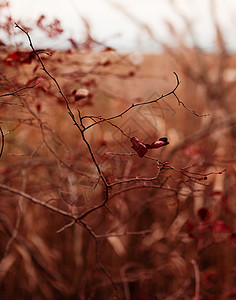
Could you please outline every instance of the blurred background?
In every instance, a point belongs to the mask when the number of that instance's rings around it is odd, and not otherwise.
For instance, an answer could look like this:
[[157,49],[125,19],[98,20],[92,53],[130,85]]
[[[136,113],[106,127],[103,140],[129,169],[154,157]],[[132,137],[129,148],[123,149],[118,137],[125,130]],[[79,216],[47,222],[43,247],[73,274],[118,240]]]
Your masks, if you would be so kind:
[[[208,300],[236,299],[236,117],[236,38],[236,0],[96,0],[78,1],[74,0],[8,1],[0,0],[0,222],[0,298],[6,300],[44,299],[115,300]],[[41,63],[30,47],[26,34],[14,26],[14,21],[28,31],[35,47],[47,70],[57,81],[66,98],[68,106],[54,81],[44,71]],[[149,146],[165,136],[170,144],[155,150]],[[111,187],[106,195],[101,173]],[[99,173],[89,150],[88,144],[100,169]],[[147,156],[137,156],[149,145]],[[73,112],[75,119],[71,120],[68,108]],[[136,136],[136,150],[131,144]]]
[[[119,51],[124,52],[137,52],[156,53],[161,51],[163,42],[175,46],[170,30],[170,24],[177,31],[183,40],[190,46],[194,44],[207,51],[214,51],[215,47],[215,34],[214,19],[216,18],[224,34],[226,46],[229,51],[235,51],[236,47],[235,34],[236,36],[236,2],[233,0],[212,0],[208,1],[202,0],[150,0],[146,1],[142,0],[90,0],[86,1],[72,0],[46,0],[36,1],[24,0],[20,1],[14,0],[9,0],[9,7],[2,12],[2,19],[4,14],[10,15],[14,21],[21,20],[24,25],[34,28],[36,23],[40,16],[45,16],[45,22],[50,23],[56,19],[60,20],[61,25],[64,30],[63,34],[52,39],[48,39],[38,30],[31,34],[37,47],[62,49],[66,49],[70,47],[70,43],[68,39],[73,38],[81,43],[86,37],[86,24],[89,25],[92,37],[96,40],[115,48]],[[191,28],[191,34],[186,28],[186,21]],[[15,42],[12,37],[11,42]]]

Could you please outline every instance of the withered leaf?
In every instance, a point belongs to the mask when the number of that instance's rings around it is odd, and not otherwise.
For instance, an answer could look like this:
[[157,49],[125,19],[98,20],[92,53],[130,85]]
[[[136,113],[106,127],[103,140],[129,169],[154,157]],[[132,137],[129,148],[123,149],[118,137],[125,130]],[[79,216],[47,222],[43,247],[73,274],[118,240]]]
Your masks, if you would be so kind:
[[164,137],[156,141],[151,144],[146,144],[142,142],[137,138],[135,137],[133,137],[129,140],[131,140],[132,146],[131,146],[137,153],[139,157],[142,157],[147,153],[148,149],[156,149],[169,144],[168,138]]

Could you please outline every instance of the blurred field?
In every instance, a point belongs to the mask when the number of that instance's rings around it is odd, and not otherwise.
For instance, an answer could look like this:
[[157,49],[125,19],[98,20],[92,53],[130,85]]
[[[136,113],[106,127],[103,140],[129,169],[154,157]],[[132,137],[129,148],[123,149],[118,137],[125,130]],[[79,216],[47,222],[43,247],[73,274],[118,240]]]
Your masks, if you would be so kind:
[[[105,118],[119,114],[133,103],[144,102],[158,97],[173,90],[176,85],[175,71],[181,81],[176,93],[187,109],[180,105],[173,95],[163,98],[155,104],[137,106],[123,116],[112,121],[116,127],[106,122],[93,126],[85,134],[102,171],[109,184],[124,181],[112,187],[107,204],[109,211],[104,207],[89,214],[83,221],[98,235],[95,239],[87,228],[78,223],[63,229],[72,220],[35,203],[21,194],[1,188],[0,221],[0,283],[1,299],[140,299],[236,299],[236,270],[235,241],[236,227],[235,180],[236,168],[235,153],[236,121],[235,108],[236,58],[226,53],[204,54],[198,49],[182,48],[171,52],[168,48],[163,55],[119,55],[113,51],[94,53],[54,53],[50,56],[41,54],[47,70],[57,79],[77,119],[79,109],[82,116],[101,116]],[[12,66],[4,65],[4,60],[14,49],[1,50],[0,96],[37,83],[35,87],[0,99],[0,119],[5,141],[3,154],[0,160],[0,184],[17,190],[48,204],[77,216],[104,201],[104,188],[84,141],[69,116],[65,104],[52,80],[43,71],[35,58],[30,65],[14,61]],[[162,148],[148,151],[147,157],[139,158],[131,147],[130,141],[117,127],[130,136],[135,136],[145,143],[150,143],[162,137],[168,137],[170,144]],[[87,97],[78,97],[81,88]],[[85,126],[93,123],[92,119],[86,119]],[[116,284],[116,290],[108,277]]]

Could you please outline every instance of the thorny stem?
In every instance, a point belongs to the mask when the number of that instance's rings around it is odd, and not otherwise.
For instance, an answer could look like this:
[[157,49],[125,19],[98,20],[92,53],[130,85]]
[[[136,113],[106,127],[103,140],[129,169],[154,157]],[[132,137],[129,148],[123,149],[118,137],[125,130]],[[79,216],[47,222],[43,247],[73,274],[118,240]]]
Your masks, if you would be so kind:
[[[194,110],[187,107],[184,103],[185,102],[182,102],[176,94],[174,90],[173,93],[173,94],[177,100],[179,105],[182,105],[185,109],[189,111],[193,114],[198,117],[205,117],[209,116],[209,114],[205,114],[201,115],[197,114]],[[175,75],[177,76],[176,72]],[[177,79],[178,81],[178,76]]]
[[[78,217],[73,216],[72,214],[52,206],[33,197],[25,193],[2,184],[0,184],[0,188],[22,196],[37,204],[39,204],[53,211],[71,219],[72,219],[72,222],[62,228],[59,232],[77,223],[78,223],[87,230],[89,234],[95,239],[96,259],[100,268],[106,275],[109,279],[116,290],[117,290],[116,284],[114,283],[113,278],[101,262],[99,255],[99,236],[97,236],[93,230],[83,219],[95,211],[101,208],[105,208],[109,210],[107,204],[109,197],[109,192],[112,185],[107,182],[105,177],[98,163],[88,140],[85,135],[85,131],[94,126],[105,121],[116,127],[116,126],[109,121],[121,117],[135,107],[147,105],[155,103],[164,98],[173,95],[177,100],[179,105],[181,105],[195,115],[199,117],[206,115],[199,115],[194,111],[186,107],[184,103],[179,99],[175,92],[177,89],[180,83],[177,73],[173,72],[176,78],[176,84],[172,91],[162,95],[158,98],[153,100],[142,102],[134,103],[120,113],[108,118],[94,117],[90,117],[94,122],[94,123],[86,127],[84,126],[83,121],[86,117],[82,117],[80,111],[78,111],[79,122],[77,121],[70,107],[69,102],[56,78],[52,76],[50,72],[46,68],[40,56],[40,52],[36,51],[34,47],[30,36],[28,32],[17,24],[15,22],[15,27],[20,29],[28,38],[30,47],[37,58],[42,67],[42,70],[52,79],[56,86],[60,95],[61,95],[65,102],[68,113],[74,124],[79,131],[82,139],[87,147],[92,160],[97,170],[100,179],[101,178],[105,188],[105,196],[102,203],[84,212]],[[168,177],[165,182],[161,183],[159,186],[155,185],[150,186],[146,185],[130,187],[113,194],[110,199],[123,192],[139,188],[155,188],[164,189],[176,194],[176,190],[163,186],[168,179]],[[10,94],[8,95],[13,95],[24,89],[24,88]],[[42,125],[40,122],[40,129],[42,130]],[[129,182],[133,182],[132,178]],[[94,121],[97,118],[98,118],[98,121]],[[3,141],[2,143],[2,150],[3,148]],[[2,129],[1,134],[3,135]],[[114,185],[119,183],[114,183]]]
[[135,235],[143,235],[147,234],[151,232],[150,230],[137,231],[131,232],[111,233],[104,234],[100,235],[98,235],[94,232],[90,226],[81,219],[74,216],[70,213],[63,210],[57,208],[30,195],[22,191],[3,184],[0,184],[0,188],[7,191],[29,200],[30,201],[36,204],[46,208],[50,210],[55,213],[61,214],[61,215],[69,218],[73,220],[72,221],[64,226],[56,232],[58,233],[72,226],[76,223],[80,223],[82,226],[88,230],[94,239],[103,239],[108,238],[114,236]]
[[129,111],[135,107],[147,105],[151,104],[156,103],[162,99],[167,97],[171,95],[174,95],[177,100],[179,105],[181,105],[186,109],[195,115],[199,117],[204,117],[208,115],[201,115],[197,114],[194,110],[188,108],[178,97],[175,92],[180,84],[180,81],[176,72],[173,72],[176,78],[176,85],[173,89],[173,90],[165,94],[164,94],[157,98],[149,101],[140,102],[136,103],[132,103],[131,106],[126,109],[120,113],[116,115],[106,118],[100,120],[86,127],[84,130],[87,130],[95,125],[96,125],[105,121],[107,121],[115,119],[121,117]]
[[[67,98],[63,92],[58,82],[55,77],[54,78],[46,68],[39,54],[35,49],[32,42],[31,38],[28,32],[21,27],[17,24],[15,22],[15,27],[20,29],[21,31],[25,33],[29,41],[29,44],[32,50],[36,56],[41,65],[43,70],[54,82],[58,89],[59,94],[62,96],[66,104],[67,109],[68,113],[72,120],[74,124],[80,132],[83,140],[87,147],[94,164],[98,172],[99,176],[102,180],[105,187],[105,199],[102,204],[95,208],[88,210],[84,215],[84,217],[92,212],[97,209],[100,208],[104,207],[110,211],[107,207],[106,204],[108,200],[109,196],[109,186],[105,178],[95,157],[91,147],[84,134],[84,130],[85,130],[83,125],[80,113],[79,112],[79,116],[81,127],[80,126],[76,120],[74,115],[69,105],[69,102]],[[101,263],[98,260],[98,263],[101,269],[107,276],[110,280],[113,286],[116,288],[116,287],[113,280],[112,280],[111,276]],[[61,214],[71,217],[71,215],[70,214],[63,211],[57,209],[45,203],[44,205],[52,210],[56,211]],[[82,217],[81,217],[78,219],[81,225],[86,228],[91,235],[95,238],[94,234],[91,228],[90,229],[86,223],[82,221]],[[35,199],[31,198],[32,201],[35,201],[35,203],[38,203],[37,199]],[[7,188],[5,187],[1,187],[5,189]]]
[[[132,138],[124,132],[121,128],[108,120],[107,119],[100,116],[83,116],[81,119],[82,122],[82,119],[89,118],[94,121],[94,125],[98,123],[100,121],[95,121],[95,119],[98,119],[103,122],[104,121],[108,122],[109,124],[117,129],[125,136],[130,139]],[[84,132],[87,128],[84,127]]]
[[[49,71],[46,68],[39,54],[35,49],[32,42],[31,38],[28,32],[21,27],[17,24],[15,22],[15,27],[18,28],[25,33],[29,41],[29,44],[32,50],[36,56],[41,65],[44,72],[53,80],[57,87],[59,92],[63,98],[66,104],[67,109],[70,116],[74,123],[74,124],[79,130],[82,136],[83,141],[84,141],[87,146],[92,159],[103,182],[106,188],[106,190],[108,189],[108,185],[105,179],[97,162],[91,148],[89,143],[85,137],[84,133],[82,132],[84,131],[83,126],[84,128],[82,121],[81,117],[80,117],[82,129],[76,120],[74,115],[70,107],[69,102],[67,98],[63,92],[58,82],[55,77],[53,77]],[[106,194],[108,194],[107,191]]]
[[29,41],[29,44],[33,52],[37,58],[41,65],[44,72],[53,80],[57,87],[59,92],[64,99],[65,100],[68,111],[71,116],[72,118],[73,116],[73,114],[69,106],[69,104],[68,100],[62,91],[60,86],[56,79],[49,73],[45,67],[45,66],[39,54],[40,53],[36,51],[34,47],[30,36],[28,32],[17,24],[15,22],[15,27],[20,29],[21,31],[25,33]]
[[[65,166],[69,169],[73,169],[73,167],[67,163],[57,155],[57,154],[49,144],[46,139],[44,128],[48,129],[47,128],[43,123],[42,121],[37,115],[30,107],[27,102],[26,100],[24,103],[28,110],[38,122],[40,130],[41,130],[42,137],[43,141],[47,148],[52,154],[61,164]],[[84,172],[83,172],[76,170],[72,170],[79,174],[88,177],[90,176]]]
[[[157,175],[153,177],[149,178],[136,177],[134,178],[125,179],[111,183],[110,186],[111,187],[118,185],[125,184],[123,183],[142,182],[154,182],[154,184],[157,179],[158,181],[158,176],[162,170],[172,170],[180,173],[190,181],[203,185],[205,185],[199,181],[208,180],[207,176],[221,174],[227,170],[225,169],[224,169],[218,172],[210,172],[202,174],[198,172],[189,171],[187,168],[193,167],[195,165],[191,165],[184,168],[177,168],[171,165],[166,162],[162,162],[155,158],[151,157],[145,155],[144,158],[157,162],[157,165],[159,168]],[[137,154],[135,153],[117,153],[107,152],[106,155],[110,155],[129,156],[137,156]]]

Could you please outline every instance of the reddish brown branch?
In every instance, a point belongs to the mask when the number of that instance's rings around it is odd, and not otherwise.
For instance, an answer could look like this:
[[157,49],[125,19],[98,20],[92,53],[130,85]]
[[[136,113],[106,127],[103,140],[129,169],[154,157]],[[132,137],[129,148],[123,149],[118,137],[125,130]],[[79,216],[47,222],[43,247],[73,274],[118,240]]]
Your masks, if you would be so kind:
[[0,125],[1,139],[1,145],[2,143],[0,153],[0,159],[1,157],[3,152],[4,146],[4,134],[2,129]]
[[[38,52],[39,51],[36,51],[34,47],[30,36],[29,33],[17,24],[15,22],[15,27],[20,29],[21,31],[25,33],[29,41],[29,44],[40,63],[44,72],[53,80],[58,89],[59,94],[62,96],[66,104],[67,109],[70,116],[73,121],[75,126],[77,127],[81,134],[83,140],[87,146],[92,159],[101,178],[106,188],[106,194],[108,194],[108,185],[106,181],[96,160],[92,150],[83,132],[84,130],[80,126],[76,120],[74,115],[69,105],[69,102],[67,98],[63,92],[58,82],[55,77],[53,77],[49,71],[46,68]],[[82,121],[81,124],[82,126]]]
[[208,115],[201,115],[197,114],[194,110],[187,108],[187,107],[177,96],[175,92],[179,86],[180,85],[180,81],[176,72],[173,72],[176,78],[176,85],[173,89],[173,90],[165,94],[164,94],[157,98],[152,100],[141,102],[136,103],[132,103],[129,107],[120,113],[116,115],[106,118],[104,118],[86,127],[85,130],[86,130],[98,124],[103,122],[108,121],[121,117],[129,111],[134,108],[140,106],[148,105],[151,104],[156,103],[162,99],[167,97],[171,95],[174,95],[177,100],[179,105],[181,105],[186,109],[195,115],[199,117],[203,117]]
[[65,211],[55,207],[32,196],[22,191],[15,189],[3,184],[0,184],[0,189],[2,189],[11,192],[11,193],[19,195],[29,200],[34,203],[47,208],[48,209],[59,214],[73,219],[73,216],[69,213]]
[[10,96],[13,96],[24,90],[30,89],[34,88],[37,84],[34,84],[34,85],[26,87],[23,87],[10,93],[5,93],[7,94],[0,95],[0,99],[2,97]]

